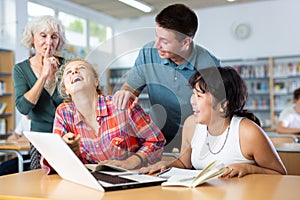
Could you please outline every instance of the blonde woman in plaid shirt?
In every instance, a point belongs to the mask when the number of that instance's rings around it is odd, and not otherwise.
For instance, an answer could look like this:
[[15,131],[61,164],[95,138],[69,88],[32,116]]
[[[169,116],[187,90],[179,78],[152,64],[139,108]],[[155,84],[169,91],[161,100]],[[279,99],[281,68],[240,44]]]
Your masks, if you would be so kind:
[[102,95],[96,70],[91,64],[83,60],[74,60],[65,64],[56,74],[58,79],[60,79],[59,92],[66,102],[57,107],[55,118],[53,132],[61,135],[64,140],[84,163],[107,163],[129,169],[139,168],[148,164],[154,163],[160,160],[162,155],[165,139],[159,128],[153,122],[149,115],[145,113],[140,106],[132,106],[132,102],[129,102],[127,108],[120,110],[116,109],[112,104],[112,97]]

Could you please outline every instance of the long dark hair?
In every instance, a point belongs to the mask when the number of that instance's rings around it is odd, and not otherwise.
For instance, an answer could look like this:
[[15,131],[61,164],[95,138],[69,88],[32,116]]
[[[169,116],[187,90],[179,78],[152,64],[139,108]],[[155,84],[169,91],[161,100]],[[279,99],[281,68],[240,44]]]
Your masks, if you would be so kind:
[[[234,68],[228,66],[224,67],[210,67],[201,69],[195,72],[193,76],[190,78],[189,83],[192,88],[195,88],[197,84],[201,92],[205,93],[208,92],[214,97],[214,105],[221,103],[222,108],[224,105],[224,117],[228,117],[232,118],[234,115],[247,118],[253,121],[260,126],[261,126],[260,120],[252,113],[244,109],[248,96],[247,87],[244,81],[237,72]],[[229,103],[225,106],[225,102]]]

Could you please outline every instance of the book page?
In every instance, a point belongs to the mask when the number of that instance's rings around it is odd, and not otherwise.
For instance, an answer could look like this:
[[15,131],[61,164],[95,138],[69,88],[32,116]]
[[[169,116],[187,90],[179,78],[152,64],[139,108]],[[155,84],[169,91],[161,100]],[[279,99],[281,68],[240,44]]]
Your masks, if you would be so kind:
[[192,187],[192,182],[194,178],[194,177],[186,175],[174,175],[170,177],[167,181],[162,183],[161,185],[164,186],[177,186]]
[[174,168],[170,168],[170,170],[163,173],[159,176],[169,176],[168,180],[166,182],[162,183],[162,186],[183,186],[193,188],[211,179],[216,177],[221,174],[224,170],[225,169],[225,165],[224,164],[217,161],[213,161],[213,162],[208,164],[203,170],[191,170]]
[[200,176],[196,177],[192,182],[192,187],[195,187],[209,180],[210,179],[215,177],[219,175],[224,171],[225,167],[226,166],[222,163],[215,163],[214,161],[213,165],[212,165]]
[[189,177],[195,177],[203,170],[197,170],[185,169],[173,167],[171,168],[170,168],[158,174],[157,176],[164,178],[169,178],[175,175],[180,175],[186,177],[186,176]]

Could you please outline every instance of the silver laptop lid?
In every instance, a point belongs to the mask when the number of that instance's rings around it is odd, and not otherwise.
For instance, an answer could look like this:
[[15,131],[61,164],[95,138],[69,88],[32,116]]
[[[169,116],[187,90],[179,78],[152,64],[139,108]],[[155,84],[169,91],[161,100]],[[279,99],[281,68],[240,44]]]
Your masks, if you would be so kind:
[[23,133],[34,146],[63,179],[67,180],[83,185],[102,191],[104,191],[104,189],[93,176],[85,166],[74,153],[58,134],[24,131]]

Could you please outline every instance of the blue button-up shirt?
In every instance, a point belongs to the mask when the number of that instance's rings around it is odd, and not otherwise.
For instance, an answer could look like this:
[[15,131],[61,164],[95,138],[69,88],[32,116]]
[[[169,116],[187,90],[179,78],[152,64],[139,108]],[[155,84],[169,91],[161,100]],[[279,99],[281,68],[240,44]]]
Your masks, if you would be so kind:
[[177,133],[181,132],[179,128],[187,117],[192,114],[192,109],[190,103],[190,98],[192,94],[192,90],[188,83],[189,78],[193,75],[196,69],[213,66],[220,66],[221,64],[219,59],[218,59],[204,48],[192,43],[192,52],[188,59],[181,65],[177,66],[174,62],[169,59],[163,59],[159,56],[157,48],[153,48],[154,40],[144,46],[140,51],[134,66],[128,76],[127,83],[132,87],[141,91],[143,88],[147,87],[150,101],[152,108],[150,112],[152,118],[162,130],[168,144],[172,140]]

